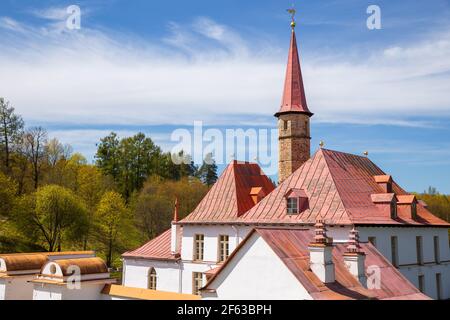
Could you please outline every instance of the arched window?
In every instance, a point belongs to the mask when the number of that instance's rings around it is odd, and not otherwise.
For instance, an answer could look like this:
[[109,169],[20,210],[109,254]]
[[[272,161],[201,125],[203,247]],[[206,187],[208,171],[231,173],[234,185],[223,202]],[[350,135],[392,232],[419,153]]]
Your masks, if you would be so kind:
[[152,290],[156,290],[157,288],[157,274],[155,269],[151,267],[148,273],[148,289]]

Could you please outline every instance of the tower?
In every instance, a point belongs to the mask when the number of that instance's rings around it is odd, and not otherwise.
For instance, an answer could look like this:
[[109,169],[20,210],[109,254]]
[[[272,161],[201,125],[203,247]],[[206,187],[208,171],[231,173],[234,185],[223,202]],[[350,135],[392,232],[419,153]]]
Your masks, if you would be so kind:
[[[302,165],[310,158],[310,118],[314,115],[308,109],[302,76],[296,38],[295,29],[296,24],[293,17],[291,25],[292,30],[284,90],[281,107],[279,111],[274,116],[278,118],[279,140],[279,182],[281,183]],[[294,9],[289,12],[295,14]]]

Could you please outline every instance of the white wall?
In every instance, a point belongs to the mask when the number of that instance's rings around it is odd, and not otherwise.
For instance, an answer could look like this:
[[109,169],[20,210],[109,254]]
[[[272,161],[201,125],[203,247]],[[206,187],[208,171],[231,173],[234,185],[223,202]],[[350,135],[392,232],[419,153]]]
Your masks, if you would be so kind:
[[[376,247],[388,260],[392,262],[391,244],[391,236],[398,236],[398,251],[399,271],[415,285],[418,287],[418,275],[425,275],[425,294],[433,298],[437,298],[436,281],[436,273],[441,273],[442,295],[444,299],[450,299],[450,253],[448,241],[448,231],[444,228],[409,228],[387,227],[359,227],[361,241],[368,241],[368,237],[376,237]],[[423,256],[424,266],[417,265],[416,236],[422,236],[423,246]],[[435,264],[434,253],[434,236],[439,236],[439,244],[441,264]]]
[[34,283],[33,300],[102,300],[104,296],[100,293],[105,285],[101,283],[95,284],[81,284],[81,289],[70,289],[65,286],[56,285],[48,284]]
[[123,261],[124,274],[123,285],[129,287],[148,289],[148,274],[151,267],[155,268],[157,275],[157,290],[173,292],[179,292],[179,265],[175,262],[168,262],[146,259],[137,259],[125,258]]
[[233,259],[217,277],[212,285],[208,289],[216,289],[216,294],[203,292],[204,299],[239,300],[258,300],[273,299],[298,300],[313,299],[300,283],[262,238],[255,233],[245,244],[239,252],[235,255]]
[[25,276],[19,276],[11,277],[0,279],[0,300],[32,300],[33,294],[33,285],[27,281],[34,279],[34,275],[27,275]]

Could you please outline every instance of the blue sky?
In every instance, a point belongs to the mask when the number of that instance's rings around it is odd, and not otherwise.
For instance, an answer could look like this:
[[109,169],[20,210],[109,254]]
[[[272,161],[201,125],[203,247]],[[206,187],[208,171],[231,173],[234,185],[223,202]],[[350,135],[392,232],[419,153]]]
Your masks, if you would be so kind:
[[[63,1],[2,0],[0,4],[0,37],[2,44],[0,55],[0,95],[10,100],[29,125],[44,125],[50,133],[92,159],[98,139],[113,130],[124,136],[141,131],[149,135],[166,150],[172,149],[171,133],[178,128],[191,128],[194,121],[203,121],[207,128],[275,128],[275,120],[272,115],[277,111],[281,97],[289,37],[289,17],[285,11],[293,1],[177,1],[117,0]],[[320,140],[324,140],[327,148],[359,154],[368,149],[372,160],[410,191],[422,191],[430,185],[450,194],[450,1],[439,0],[423,1],[369,1],[359,0],[307,1],[296,2],[298,26],[297,30],[309,106],[315,114],[312,124],[313,149],[317,149]],[[82,30],[69,31],[65,26],[67,6],[78,4],[82,11]],[[382,30],[368,30],[366,26],[367,8],[371,3],[381,7]]]

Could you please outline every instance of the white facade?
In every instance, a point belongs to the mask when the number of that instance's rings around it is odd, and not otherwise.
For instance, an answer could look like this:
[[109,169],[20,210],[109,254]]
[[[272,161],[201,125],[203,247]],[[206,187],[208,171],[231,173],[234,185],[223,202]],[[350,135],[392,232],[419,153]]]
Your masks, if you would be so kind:
[[8,276],[0,278],[0,300],[32,300],[33,294],[32,295],[33,289],[33,285],[29,281],[34,279],[35,275],[19,275],[15,276]]
[[210,293],[206,292],[202,294],[203,299],[240,300],[311,300],[312,298],[309,294],[269,246],[256,232],[241,248],[234,257],[217,276],[211,289],[215,289],[216,293]]
[[82,283],[80,289],[72,289],[65,285],[40,283],[34,283],[33,300],[103,300],[105,296],[101,293],[106,283],[93,283],[95,284]]
[[[220,235],[229,235],[229,250],[230,254],[248,234],[253,227],[247,226],[217,225],[183,225],[181,257],[180,262],[169,262],[147,259],[138,259],[124,258],[124,285],[131,287],[148,288],[148,273],[151,268],[155,268],[157,275],[157,290],[193,294],[193,272],[199,272],[204,273],[219,266],[218,262],[219,258],[218,242]],[[410,282],[419,287],[419,275],[424,275],[424,293],[434,299],[438,298],[437,291],[436,273],[440,273],[441,289],[441,299],[450,299],[450,253],[448,241],[448,232],[446,228],[421,227],[358,227],[361,242],[367,242],[371,236],[376,238],[376,247],[388,260],[392,261],[391,244],[391,237],[396,235],[398,244],[398,262],[400,271]],[[335,242],[347,242],[351,226],[333,226],[328,228],[328,236],[332,237]],[[194,245],[194,238],[196,234],[204,234],[204,261],[193,261]],[[416,236],[422,236],[424,266],[417,264]],[[439,237],[439,247],[440,265],[434,262],[434,236]],[[269,263],[272,259],[268,256],[263,264]],[[206,278],[204,277],[203,284],[206,284]],[[257,291],[252,289],[253,294]]]

